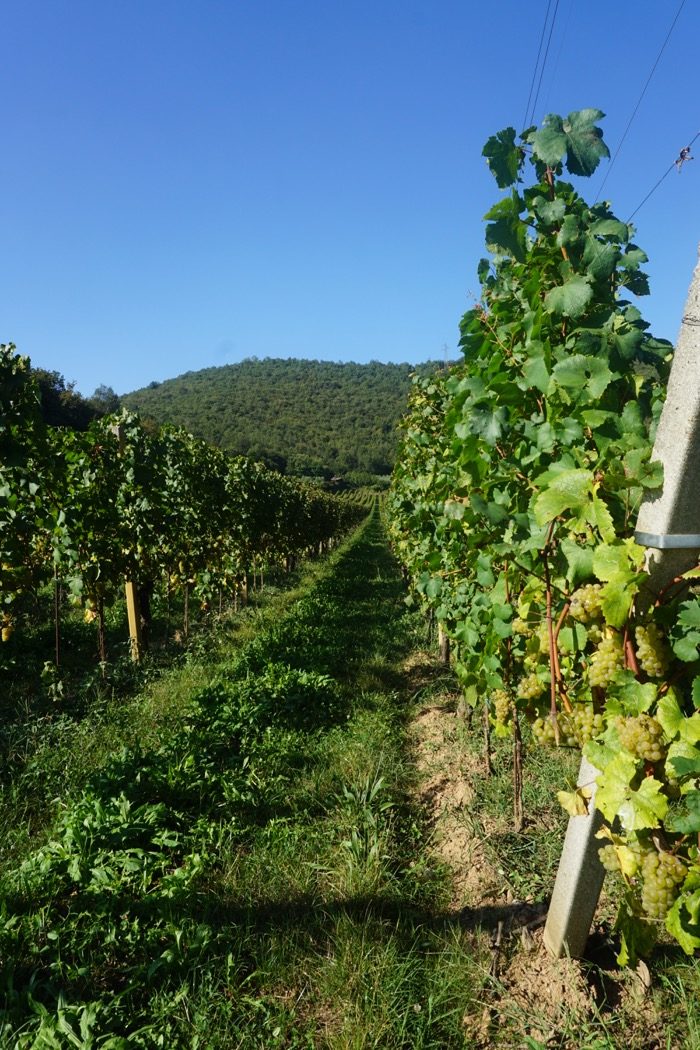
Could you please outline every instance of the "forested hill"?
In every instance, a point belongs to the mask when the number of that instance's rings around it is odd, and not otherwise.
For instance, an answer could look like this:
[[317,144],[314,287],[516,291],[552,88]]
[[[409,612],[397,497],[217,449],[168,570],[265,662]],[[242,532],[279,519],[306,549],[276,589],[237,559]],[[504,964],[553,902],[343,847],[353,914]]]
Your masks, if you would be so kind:
[[292,474],[346,473],[358,470],[381,474],[390,473],[397,447],[396,423],[406,410],[411,372],[437,369],[438,362],[421,365],[372,363],[362,364],[289,359],[251,358],[236,364],[197,371],[124,395],[121,403],[160,423],[174,423],[221,447],[275,464]]

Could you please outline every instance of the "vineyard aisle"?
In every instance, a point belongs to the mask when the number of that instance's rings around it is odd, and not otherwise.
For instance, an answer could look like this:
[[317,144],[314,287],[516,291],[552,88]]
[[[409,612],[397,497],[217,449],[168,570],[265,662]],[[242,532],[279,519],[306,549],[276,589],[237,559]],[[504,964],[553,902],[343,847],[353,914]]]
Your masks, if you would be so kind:
[[[196,694],[181,728],[157,748],[124,750],[66,810],[52,841],[1,880],[5,905],[0,930],[4,1011],[0,1016],[0,1047],[27,1048],[311,1048],[574,1047],[578,1050],[678,1048],[695,1045],[676,1035],[637,975],[613,976],[569,961],[551,963],[539,949],[540,924],[561,841],[563,820],[551,795],[552,771],[536,764],[562,760],[542,751],[533,753],[526,796],[528,828],[520,837],[510,833],[508,740],[495,748],[493,778],[483,777],[477,724],[471,729],[450,671],[430,655],[423,622],[404,602],[405,593],[376,509],[364,527],[335,553],[312,591],[235,655],[216,681]],[[680,992],[665,988],[667,1017],[681,1014]],[[614,984],[614,1008],[601,1005]]]

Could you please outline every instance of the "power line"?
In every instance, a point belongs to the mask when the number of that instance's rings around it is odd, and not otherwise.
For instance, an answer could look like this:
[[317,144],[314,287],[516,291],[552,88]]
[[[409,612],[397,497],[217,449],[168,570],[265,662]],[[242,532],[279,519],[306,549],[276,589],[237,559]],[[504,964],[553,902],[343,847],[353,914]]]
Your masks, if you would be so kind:
[[629,223],[634,216],[649,199],[675,167],[680,172],[683,163],[687,160],[692,159],[690,156],[690,150],[695,141],[700,137],[700,131],[698,131],[686,147],[680,151],[679,156],[669,167],[654,185],[639,204],[630,215],[626,222]]
[[567,36],[569,27],[574,9],[575,0],[569,0],[569,7],[561,34],[559,46],[544,100],[543,108],[546,112],[549,107],[549,101],[552,91],[552,87],[556,82],[557,75]]
[[531,115],[528,124],[531,124],[534,118],[537,103],[551,43],[553,31],[557,16],[560,0],[556,0],[556,2],[552,18],[548,39],[542,64],[536,93],[533,102]]
[[537,56],[532,76],[523,122],[523,130],[529,126],[528,117],[534,87],[538,69],[548,21],[551,8],[552,0],[548,0],[544,21],[541,32]]
[[600,198],[603,189],[612,171],[621,149],[638,111],[645,94],[648,88],[677,22],[686,1],[681,0],[671,25],[650,71],[615,152],[609,166],[596,195],[596,199]]

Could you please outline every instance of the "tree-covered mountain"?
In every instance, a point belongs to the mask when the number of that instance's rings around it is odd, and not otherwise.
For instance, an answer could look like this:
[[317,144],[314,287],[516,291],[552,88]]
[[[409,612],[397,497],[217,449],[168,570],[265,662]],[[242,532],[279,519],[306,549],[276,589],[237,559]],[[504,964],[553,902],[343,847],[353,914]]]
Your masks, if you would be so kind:
[[122,403],[157,422],[177,424],[220,447],[277,465],[288,473],[313,475],[365,471],[375,474],[390,473],[397,447],[396,424],[406,409],[411,373],[439,368],[435,361],[419,366],[373,362],[368,364],[338,363],[293,359],[250,358],[236,364],[188,373],[122,396]]

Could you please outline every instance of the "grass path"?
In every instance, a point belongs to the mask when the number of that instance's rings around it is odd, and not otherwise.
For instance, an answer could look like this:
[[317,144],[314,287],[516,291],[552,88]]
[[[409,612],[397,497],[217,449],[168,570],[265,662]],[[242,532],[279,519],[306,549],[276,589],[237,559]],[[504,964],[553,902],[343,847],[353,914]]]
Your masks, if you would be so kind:
[[530,1050],[684,1050],[698,1045],[673,1016],[694,993],[688,974],[667,967],[666,997],[645,992],[638,977],[611,977],[600,967],[549,963],[536,941],[564,823],[550,789],[568,760],[533,751],[527,783],[528,829],[519,837],[510,832],[508,741],[496,746],[494,778],[483,777],[476,732],[470,731],[450,673],[428,654],[423,624],[405,607],[401,582],[376,512],[362,530],[336,553],[309,593],[257,633],[185,702],[167,740],[147,740],[116,753],[68,806],[48,843],[0,881],[0,986],[4,991],[0,1047],[16,1050],[129,1050],[134,1047],[212,1050],[287,1048],[526,1048]]

